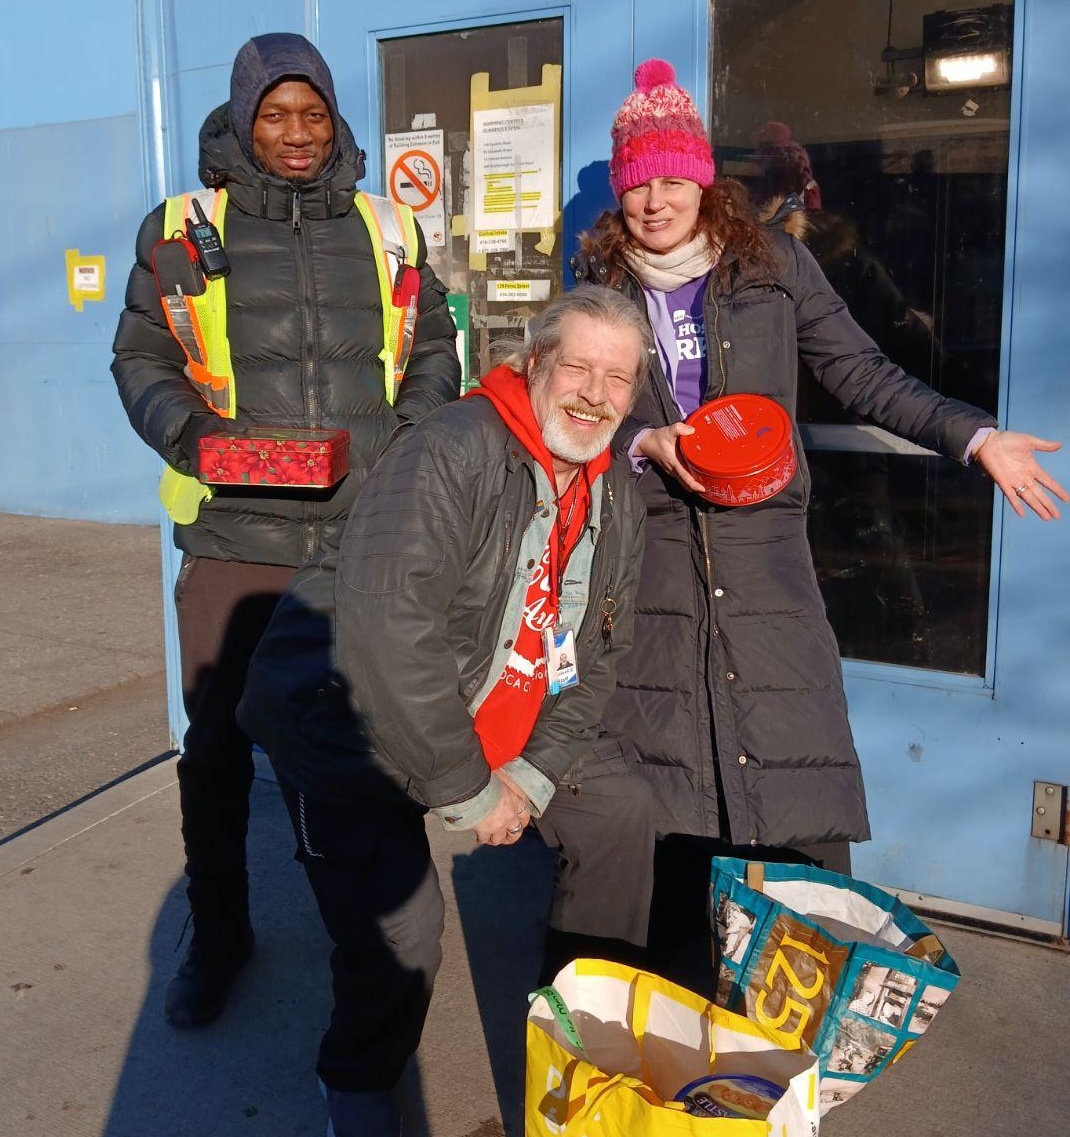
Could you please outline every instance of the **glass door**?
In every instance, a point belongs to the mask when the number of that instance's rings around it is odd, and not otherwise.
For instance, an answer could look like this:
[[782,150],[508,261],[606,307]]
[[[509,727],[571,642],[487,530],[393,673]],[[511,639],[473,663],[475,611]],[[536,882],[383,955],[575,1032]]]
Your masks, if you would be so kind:
[[552,18],[380,40],[379,46],[384,148],[383,172],[390,194],[412,205],[427,239],[429,261],[450,291],[450,302],[457,325],[466,389],[490,366],[490,344],[502,335],[522,335],[526,321],[562,288],[561,225],[561,91],[563,20]]
[[[996,412],[1000,373],[1010,102],[1011,4],[930,14],[928,0],[714,0],[711,6],[711,120],[719,170],[746,183],[771,224],[786,225],[807,244],[857,321],[890,358],[940,392]],[[856,420],[808,376],[801,378],[798,413],[813,479],[810,533],[819,580],[844,657],[978,676],[986,672],[992,528],[992,485],[979,474]]]

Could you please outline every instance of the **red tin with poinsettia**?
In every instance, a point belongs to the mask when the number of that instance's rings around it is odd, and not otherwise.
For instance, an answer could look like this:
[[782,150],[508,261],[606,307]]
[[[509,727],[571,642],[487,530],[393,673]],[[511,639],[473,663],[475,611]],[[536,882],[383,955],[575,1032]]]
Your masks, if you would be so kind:
[[278,486],[329,487],[340,481],[348,471],[349,433],[341,429],[288,428],[257,428],[244,435],[220,431],[204,436],[199,443],[199,481],[212,484],[270,485]]
[[717,505],[728,506],[752,505],[770,499],[791,481],[797,469],[797,458],[792,437],[792,425],[788,413],[772,399],[754,394],[736,394],[717,398],[698,408],[685,421],[695,429],[694,433],[677,439],[681,460],[704,487],[702,496]]

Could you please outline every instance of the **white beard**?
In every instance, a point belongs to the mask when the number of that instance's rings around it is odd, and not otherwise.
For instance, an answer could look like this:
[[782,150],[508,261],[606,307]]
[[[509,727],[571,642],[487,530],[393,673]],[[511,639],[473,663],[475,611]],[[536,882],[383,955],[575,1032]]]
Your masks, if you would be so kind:
[[574,434],[566,414],[562,407],[557,407],[543,428],[542,437],[550,454],[569,463],[583,464],[595,458],[609,446],[619,423],[619,418],[606,419],[592,434],[578,437]]

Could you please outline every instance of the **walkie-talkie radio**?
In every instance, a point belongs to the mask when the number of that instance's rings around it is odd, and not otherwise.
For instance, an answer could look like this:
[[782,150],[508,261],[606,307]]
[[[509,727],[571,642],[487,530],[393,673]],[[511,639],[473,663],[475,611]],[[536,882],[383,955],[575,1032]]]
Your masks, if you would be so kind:
[[232,270],[218,231],[212,222],[208,220],[195,196],[191,203],[195,217],[186,217],[186,237],[196,250],[202,273],[207,280],[213,280],[227,276]]

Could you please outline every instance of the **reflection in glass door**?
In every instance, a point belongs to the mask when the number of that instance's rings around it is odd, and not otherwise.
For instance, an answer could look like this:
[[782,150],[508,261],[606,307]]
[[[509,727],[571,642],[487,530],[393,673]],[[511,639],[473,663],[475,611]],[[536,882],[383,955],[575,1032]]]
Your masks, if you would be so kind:
[[490,345],[499,336],[522,334],[525,323],[562,287],[560,138],[563,25],[561,19],[545,19],[380,41],[385,173],[392,195],[413,205],[427,240],[429,261],[450,291],[451,306],[461,334],[459,344],[467,388],[490,366]]
[[[998,397],[1009,131],[1010,4],[945,13],[929,0],[712,0],[711,115],[719,173],[743,180],[772,223],[787,224],[805,241],[856,319],[892,359],[939,391],[995,412]],[[980,473],[926,452],[848,415],[811,377],[803,377],[798,412],[813,478],[810,533],[821,586],[844,656],[970,674],[985,672],[993,488]]]

